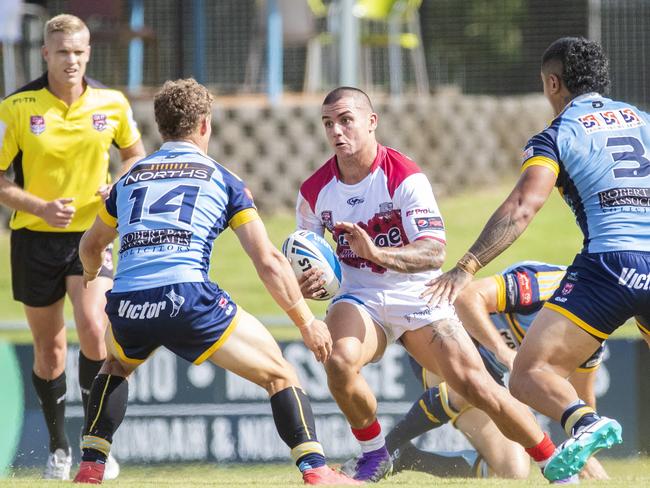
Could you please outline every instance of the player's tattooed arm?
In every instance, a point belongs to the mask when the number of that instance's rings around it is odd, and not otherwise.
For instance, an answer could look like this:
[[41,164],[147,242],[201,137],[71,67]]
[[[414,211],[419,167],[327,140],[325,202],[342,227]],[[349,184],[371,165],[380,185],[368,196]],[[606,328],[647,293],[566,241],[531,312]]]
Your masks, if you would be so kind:
[[506,208],[501,207],[489,220],[474,245],[470,248],[469,252],[475,256],[483,266],[488,263],[511,245],[523,232],[528,224],[529,219],[517,219],[516,212]]
[[440,268],[444,261],[446,253],[444,244],[438,241],[431,239],[421,239],[402,247],[382,247],[377,249],[376,263],[386,268],[397,271],[407,273],[411,273]]

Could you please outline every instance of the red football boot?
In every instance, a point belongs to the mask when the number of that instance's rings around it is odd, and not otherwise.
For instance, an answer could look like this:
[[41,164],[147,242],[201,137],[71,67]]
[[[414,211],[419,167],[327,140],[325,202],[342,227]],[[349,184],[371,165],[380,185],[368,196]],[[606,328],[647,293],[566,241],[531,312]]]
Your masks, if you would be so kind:
[[104,476],[105,464],[92,461],[82,461],[78,472],[74,479],[74,483],[101,484]]
[[353,479],[342,473],[334,470],[328,466],[322,466],[322,467],[306,469],[303,473],[303,480],[305,484],[310,485],[361,485],[363,483]]

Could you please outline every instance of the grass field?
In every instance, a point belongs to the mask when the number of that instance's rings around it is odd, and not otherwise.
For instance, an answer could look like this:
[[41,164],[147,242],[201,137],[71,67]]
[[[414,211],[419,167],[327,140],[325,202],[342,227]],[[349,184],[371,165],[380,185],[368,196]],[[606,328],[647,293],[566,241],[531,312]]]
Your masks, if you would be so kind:
[[[480,277],[496,272],[518,260],[531,259],[567,265],[581,248],[582,237],[568,208],[555,192],[527,230],[511,248],[481,271]],[[239,245],[234,233],[227,231],[215,241],[211,275],[245,309],[257,316],[284,318],[284,314],[272,300],[260,282],[250,261]],[[457,195],[442,199],[439,203],[446,223],[448,244],[445,270],[454,263],[474,241],[488,218],[511,189],[511,184],[504,184],[488,190]],[[9,267],[8,234],[0,234],[0,322],[24,322],[21,304],[12,301]],[[284,239],[295,227],[293,214],[286,213],[264,217],[271,240],[279,247]],[[0,331],[0,338],[22,342],[30,340],[29,331]],[[280,339],[298,338],[297,330],[290,326],[272,328],[274,335]],[[616,337],[638,334],[633,326],[627,326],[616,332]],[[323,315],[327,304],[320,302],[311,302],[312,309],[318,314]],[[75,341],[75,333],[71,330],[70,338]],[[68,306],[67,317],[72,317]]]
[[[106,482],[106,486],[125,487],[156,486],[209,486],[240,487],[253,486],[274,487],[301,486],[302,482],[296,470],[287,463],[286,465],[238,465],[217,467],[203,464],[199,465],[176,465],[172,467],[126,467],[118,480]],[[454,478],[450,479],[437,478],[423,473],[403,472],[381,482],[376,486],[387,487],[423,487],[442,486],[485,487],[550,486],[535,469],[529,480],[467,479]],[[628,488],[635,487],[650,486],[650,459],[646,458],[602,461],[612,479],[607,481],[584,481],[580,486],[589,487]],[[7,480],[0,480],[0,487],[9,486],[17,486],[26,488],[39,487],[52,487],[54,482],[39,481],[37,472],[31,470],[17,473]]]

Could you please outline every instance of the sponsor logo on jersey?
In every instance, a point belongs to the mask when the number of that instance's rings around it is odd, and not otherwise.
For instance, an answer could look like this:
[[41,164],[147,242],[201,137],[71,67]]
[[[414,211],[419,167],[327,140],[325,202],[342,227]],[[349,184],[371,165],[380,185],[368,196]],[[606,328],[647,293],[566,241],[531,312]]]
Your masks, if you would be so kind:
[[566,278],[568,282],[569,281],[577,282],[579,277],[578,271],[571,271],[566,274]]
[[414,312],[412,312],[404,315],[404,317],[409,324],[414,320],[420,320],[424,319],[429,320],[432,314],[432,310],[429,306],[422,309]]
[[418,215],[427,215],[435,213],[432,209],[418,208],[414,208],[416,209],[411,209],[406,211],[406,217],[412,216],[413,215],[417,216]]
[[608,110],[595,112],[579,117],[578,120],[587,134],[602,131],[619,130],[640,127],[646,124],[633,109],[629,108],[616,110]]
[[599,201],[601,208],[630,207],[635,207],[646,208],[650,207],[650,188],[614,188],[602,191],[598,193]]
[[636,268],[631,268],[623,267],[619,276],[618,285],[625,286],[630,289],[642,290],[648,290],[650,283],[650,274],[646,273],[639,273]]
[[138,247],[157,246],[165,245],[176,246],[189,246],[191,241],[192,232],[173,228],[162,228],[164,229],[145,230],[128,233],[122,237],[121,241],[120,254],[130,249]]
[[45,123],[44,117],[39,115],[30,116],[30,130],[33,134],[38,135],[44,132],[46,128]]
[[321,221],[324,226],[331,232],[332,232],[333,228],[333,220],[332,211],[330,210],[326,210],[321,212]]
[[[137,166],[130,171],[126,177],[124,185],[126,186],[139,182],[165,179],[188,178],[198,179],[208,181],[216,168],[196,162],[176,162],[174,163],[146,163]],[[252,200],[252,193],[250,197]]]
[[379,213],[382,214],[391,212],[393,209],[393,203],[391,202],[384,202],[379,204]]
[[107,125],[107,116],[104,114],[93,114],[92,116],[92,120],[93,128],[98,131],[102,131],[106,129]]
[[428,230],[426,229],[440,230],[444,229],[444,225],[442,219],[439,217],[427,217],[425,218],[415,218],[414,222],[418,230]]
[[128,300],[120,300],[120,303],[118,307],[118,316],[125,318],[137,320],[150,319],[159,317],[161,311],[166,309],[166,300],[151,303],[147,301],[141,304],[135,304]]
[[526,273],[520,272],[516,272],[516,278],[519,284],[519,304],[522,306],[531,306],[533,298],[532,293],[532,285],[531,281],[529,277]]
[[13,105],[24,103],[36,103],[36,97],[27,96],[26,97],[22,97],[16,98],[12,101]]
[[572,283],[565,283],[564,286],[561,291],[561,294],[565,296],[570,294],[573,290],[574,288],[574,284]]
[[558,296],[559,297],[555,297],[554,300],[555,301],[562,303],[564,303],[568,300],[567,299],[566,297],[562,297]]
[[358,197],[354,196],[356,197],[352,197],[347,200],[347,204],[351,206],[355,206],[363,203],[366,200],[362,197]]

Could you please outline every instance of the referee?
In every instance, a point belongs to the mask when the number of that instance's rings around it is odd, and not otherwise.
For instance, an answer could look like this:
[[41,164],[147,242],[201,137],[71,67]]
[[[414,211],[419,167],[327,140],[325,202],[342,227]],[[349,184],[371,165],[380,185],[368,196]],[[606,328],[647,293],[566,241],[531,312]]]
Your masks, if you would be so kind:
[[[85,410],[91,384],[106,356],[104,333],[107,325],[105,292],[112,287],[112,253],[106,249],[100,278],[84,289],[78,247],[82,233],[91,226],[102,203],[110,191],[109,149],[112,144],[118,147],[123,164],[122,173],[144,155],[144,149],[128,102],[122,93],[108,88],[84,76],[90,53],[90,33],[83,21],[73,15],[58,15],[45,23],[43,54],[48,72],[0,102],[0,202],[14,210],[10,221],[12,282],[14,299],[23,303],[26,317],[33,336],[34,358],[32,380],[40,401],[49,433],[49,455],[43,476],[47,479],[68,479],[72,460],[70,447],[64,428],[66,381],[65,371],[67,344],[63,310],[66,292],[70,298],[80,343],[79,380]],[[13,183],[5,177],[5,173],[12,164],[15,176]],[[114,462],[114,477],[119,471],[119,466]]]

